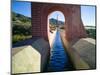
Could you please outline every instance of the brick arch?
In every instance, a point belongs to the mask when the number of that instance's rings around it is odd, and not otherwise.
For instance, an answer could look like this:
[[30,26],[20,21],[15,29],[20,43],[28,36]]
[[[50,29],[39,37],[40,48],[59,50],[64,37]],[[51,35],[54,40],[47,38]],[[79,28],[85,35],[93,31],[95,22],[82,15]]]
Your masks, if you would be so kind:
[[[41,10],[42,12],[41,11],[42,15],[42,24],[43,24],[44,24],[47,29],[47,21],[48,23],[47,19],[48,21],[48,15],[53,12],[55,11],[59,11],[63,13],[65,20],[65,25],[68,26],[67,23],[67,19],[68,13],[67,15],[65,14],[69,12],[66,12],[70,10],[68,9],[66,10],[63,6],[55,5],[51,5],[53,6],[50,6],[46,7],[48,6],[45,7]],[[66,27],[67,29],[65,30],[68,30],[68,27]],[[45,25],[43,22],[44,22],[45,19]],[[68,34],[67,32],[66,35]],[[44,15],[45,13],[45,17]],[[42,25],[40,25],[42,26],[44,25]],[[42,28],[44,27],[42,27],[40,27]],[[49,30],[45,30],[47,31]],[[47,33],[47,35],[48,35],[48,34]]]
[[83,24],[81,18],[80,6],[78,5],[61,4],[56,4],[46,3],[32,3],[31,7],[32,9],[32,30],[33,28],[32,32],[32,36],[35,37],[41,37],[47,40],[48,40],[48,37],[47,30],[48,32],[47,27],[47,22],[48,16],[51,12],[56,11],[60,11],[64,14],[65,20],[65,29],[66,33],[65,31],[66,39],[69,41],[71,41],[75,39],[79,39],[83,37],[86,37],[85,28],[84,30]]
[[[50,33],[50,28],[49,28],[50,25],[48,24],[51,23],[49,22],[49,17],[50,17],[50,15],[52,15],[52,13],[54,13],[55,11],[59,11],[60,13],[62,13],[63,16],[65,21],[64,22],[64,25],[67,25],[67,23],[65,19],[65,16],[64,14],[63,11],[62,11],[63,9],[59,9],[60,7],[59,6],[56,6],[56,9],[55,9],[55,6],[51,7],[49,10],[51,10],[51,11],[48,11],[48,15],[47,15],[47,29],[48,29],[48,38],[50,43],[50,36],[51,36],[51,33]],[[58,7],[59,7],[59,8]],[[53,8],[54,8],[54,9]],[[53,9],[53,10],[52,10]]]

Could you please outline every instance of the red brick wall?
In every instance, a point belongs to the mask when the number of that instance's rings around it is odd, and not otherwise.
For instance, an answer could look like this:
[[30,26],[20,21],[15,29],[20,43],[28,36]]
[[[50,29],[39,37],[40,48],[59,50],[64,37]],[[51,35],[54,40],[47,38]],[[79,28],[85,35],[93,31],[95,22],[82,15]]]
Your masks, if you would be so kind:
[[48,40],[47,28],[47,24],[48,16],[51,12],[56,11],[60,11],[64,14],[65,18],[65,22],[66,38],[69,42],[70,41],[82,38],[82,37],[86,37],[86,32],[85,32],[81,18],[80,6],[78,5],[61,4],[57,4],[43,3],[38,3],[32,2],[34,3],[30,3],[32,4],[31,7],[32,11],[31,9],[32,13],[32,36],[35,37],[41,37],[47,40]]

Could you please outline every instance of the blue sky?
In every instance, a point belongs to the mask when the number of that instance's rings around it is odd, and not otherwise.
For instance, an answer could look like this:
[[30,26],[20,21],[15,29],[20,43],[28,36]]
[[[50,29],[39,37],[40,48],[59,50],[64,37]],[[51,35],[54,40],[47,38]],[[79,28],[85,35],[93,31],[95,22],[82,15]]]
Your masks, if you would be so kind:
[[12,1],[12,11],[16,12],[17,13],[22,14],[26,16],[31,17],[31,3],[29,2],[23,2],[19,1],[21,2],[17,1]]
[[81,6],[81,17],[84,25],[95,25],[95,17],[96,15],[95,16],[96,12],[95,9],[96,11],[96,7],[94,6]]
[[[95,10],[95,6],[81,6],[81,17],[84,25],[88,25],[92,26],[90,25],[95,26],[95,13],[96,15]],[[26,16],[31,17],[31,3],[29,2],[22,2],[16,1],[12,1],[12,11],[14,11],[14,12],[22,14]],[[57,11],[52,13],[49,15],[49,18],[55,18],[56,20],[57,16],[58,15],[59,20],[64,21],[65,19],[64,20],[64,15],[60,12]]]

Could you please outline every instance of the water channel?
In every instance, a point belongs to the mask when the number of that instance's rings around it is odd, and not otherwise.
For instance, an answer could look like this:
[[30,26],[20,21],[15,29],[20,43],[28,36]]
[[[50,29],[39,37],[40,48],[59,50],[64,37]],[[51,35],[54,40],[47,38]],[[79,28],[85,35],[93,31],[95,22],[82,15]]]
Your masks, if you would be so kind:
[[70,61],[67,53],[66,53],[64,48],[62,42],[60,35],[60,33],[57,29],[55,40],[53,44],[53,47],[51,49],[51,54],[50,59],[47,70],[49,71],[47,72],[52,72],[65,71],[72,70],[72,68],[73,70],[72,65]]

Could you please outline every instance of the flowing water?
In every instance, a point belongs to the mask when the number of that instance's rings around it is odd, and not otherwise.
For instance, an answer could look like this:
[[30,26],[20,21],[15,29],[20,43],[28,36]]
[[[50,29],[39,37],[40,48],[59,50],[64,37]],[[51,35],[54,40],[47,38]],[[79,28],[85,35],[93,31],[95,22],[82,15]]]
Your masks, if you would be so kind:
[[69,60],[68,54],[65,52],[62,42],[59,31],[57,29],[55,40],[52,48],[51,49],[51,54],[50,59],[47,70],[49,71],[47,72],[52,72],[63,71],[72,70],[72,65]]

